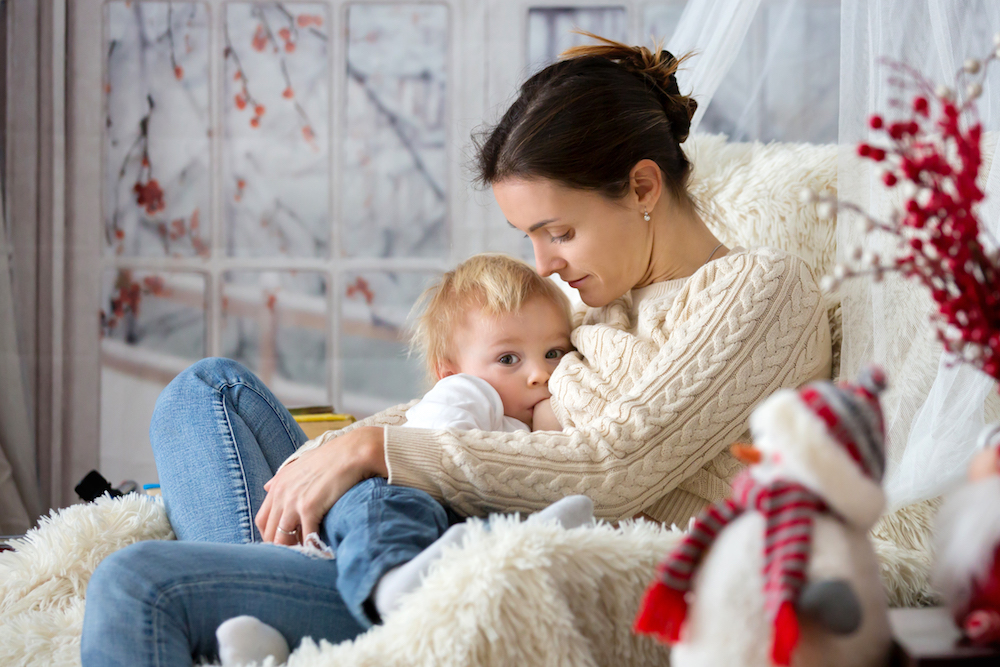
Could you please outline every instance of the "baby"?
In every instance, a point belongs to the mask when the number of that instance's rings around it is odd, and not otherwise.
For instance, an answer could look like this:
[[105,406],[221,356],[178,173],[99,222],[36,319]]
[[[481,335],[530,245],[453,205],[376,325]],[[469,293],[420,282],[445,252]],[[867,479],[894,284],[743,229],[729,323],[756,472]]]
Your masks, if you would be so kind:
[[[561,430],[549,404],[548,380],[562,357],[570,350],[570,303],[563,291],[522,262],[500,254],[479,254],[462,263],[425,292],[413,310],[420,313],[411,337],[411,348],[422,356],[435,386],[406,413],[406,426],[436,429],[475,429],[491,431]],[[391,614],[404,594],[415,589],[447,544],[459,543],[466,530],[461,518],[447,508],[436,518],[408,514],[406,500],[421,491],[387,485],[383,478],[362,481],[342,497],[324,518],[323,540],[335,550],[338,574],[338,589],[351,612],[364,626],[379,622]],[[218,629],[220,659],[225,667],[262,660],[271,654],[279,664],[288,657],[288,645],[280,633],[250,615],[227,620]],[[554,520],[569,529],[592,521],[592,502],[584,496],[569,496],[531,517],[531,521]],[[393,529],[375,530],[361,516],[381,516]]]

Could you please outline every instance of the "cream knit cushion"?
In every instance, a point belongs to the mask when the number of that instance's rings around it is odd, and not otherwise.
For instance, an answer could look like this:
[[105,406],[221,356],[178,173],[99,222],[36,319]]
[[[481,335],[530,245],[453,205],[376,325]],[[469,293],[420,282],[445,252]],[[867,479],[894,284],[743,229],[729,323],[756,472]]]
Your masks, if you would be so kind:
[[[423,585],[387,625],[338,646],[305,644],[292,655],[289,665],[628,665],[665,664],[664,650],[650,640],[631,636],[631,621],[641,593],[656,564],[677,538],[669,530],[643,522],[614,530],[608,526],[567,531],[495,518],[491,533],[475,528],[462,548],[448,551]],[[91,573],[101,558],[131,542],[147,539],[173,539],[161,505],[143,497],[128,497],[64,509],[41,521],[17,552],[0,554],[0,665],[78,665],[84,592]],[[830,269],[835,257],[833,221],[820,221],[813,207],[800,204],[799,193],[804,186],[833,193],[836,181],[836,147],[789,144],[727,144],[723,137],[697,136],[684,145],[695,165],[692,188],[696,198],[715,201],[707,214],[726,245],[776,246],[803,257],[819,276]],[[885,585],[892,605],[926,602],[927,533],[934,507],[927,505],[884,519],[874,531]]]

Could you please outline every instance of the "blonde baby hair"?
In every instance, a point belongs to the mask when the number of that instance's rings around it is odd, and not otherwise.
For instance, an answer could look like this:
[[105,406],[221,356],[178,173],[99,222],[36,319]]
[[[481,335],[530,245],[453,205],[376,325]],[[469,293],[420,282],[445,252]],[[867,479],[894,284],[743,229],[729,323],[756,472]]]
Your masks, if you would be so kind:
[[497,317],[517,311],[532,297],[541,295],[565,310],[567,320],[571,320],[571,305],[567,296],[553,281],[542,277],[528,264],[507,255],[496,253],[482,253],[471,257],[443,275],[439,281],[424,291],[414,307],[413,313],[420,313],[415,318],[410,337],[410,351],[421,356],[431,379],[436,379],[437,369],[448,359],[453,332],[464,320],[470,309],[475,308],[490,317]]

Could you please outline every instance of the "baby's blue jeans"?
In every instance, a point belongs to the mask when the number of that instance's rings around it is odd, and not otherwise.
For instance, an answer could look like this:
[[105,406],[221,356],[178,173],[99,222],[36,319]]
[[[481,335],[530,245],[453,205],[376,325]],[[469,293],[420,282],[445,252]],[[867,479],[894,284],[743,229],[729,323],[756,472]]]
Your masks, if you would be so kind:
[[214,358],[201,360],[175,378],[159,397],[151,424],[150,435],[167,512],[178,541],[151,541],[134,544],[109,555],[96,569],[88,585],[82,641],[82,667],[189,665],[202,658],[217,656],[216,627],[229,618],[248,613],[280,631],[293,649],[306,636],[335,643],[358,635],[371,625],[366,606],[377,581],[388,569],[410,560],[460,519],[422,491],[389,485],[381,477],[364,481],[344,495],[324,519],[321,537],[336,551],[336,560],[315,559],[282,546],[263,544],[253,519],[265,496],[263,487],[283,461],[307,440],[300,427],[262,382],[243,366],[231,360]]

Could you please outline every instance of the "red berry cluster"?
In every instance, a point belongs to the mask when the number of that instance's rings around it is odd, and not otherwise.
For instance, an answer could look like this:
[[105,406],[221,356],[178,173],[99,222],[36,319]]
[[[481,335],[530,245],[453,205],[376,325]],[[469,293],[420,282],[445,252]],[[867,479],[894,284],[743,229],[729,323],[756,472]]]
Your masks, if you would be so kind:
[[[887,136],[888,142],[881,147],[862,142],[857,149],[860,156],[886,165],[883,181],[888,188],[907,183],[914,193],[890,222],[873,225],[898,237],[902,252],[893,260],[873,259],[871,268],[877,277],[884,271],[895,270],[928,286],[938,310],[934,320],[938,337],[948,351],[1000,381],[1000,257],[984,250],[976,208],[985,195],[976,183],[981,165],[982,125],[965,120],[981,88],[973,84],[964,104],[956,101],[951,90],[941,88],[936,95],[917,94],[912,100],[908,118],[889,123],[877,114],[869,117],[870,128]],[[966,72],[977,73],[981,63],[966,64]],[[844,277],[862,272],[840,270]]]
[[121,269],[116,277],[113,294],[110,299],[110,314],[101,309],[100,316],[102,335],[110,335],[117,326],[121,319],[128,314],[136,318],[139,314],[143,294],[162,295],[166,290],[162,277],[155,275],[150,275],[143,278],[141,283],[134,280],[132,271],[127,269]]
[[164,193],[157,180],[153,178],[150,178],[144,183],[140,180],[134,184],[133,190],[136,195],[136,200],[138,205],[144,207],[148,215],[152,215],[165,209]]

